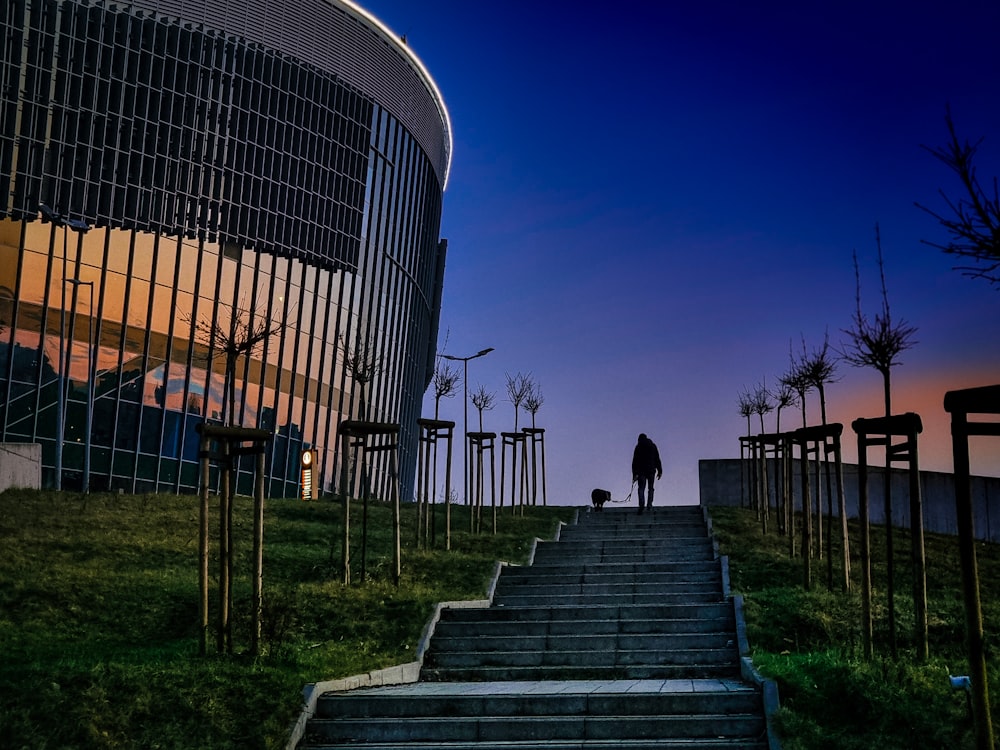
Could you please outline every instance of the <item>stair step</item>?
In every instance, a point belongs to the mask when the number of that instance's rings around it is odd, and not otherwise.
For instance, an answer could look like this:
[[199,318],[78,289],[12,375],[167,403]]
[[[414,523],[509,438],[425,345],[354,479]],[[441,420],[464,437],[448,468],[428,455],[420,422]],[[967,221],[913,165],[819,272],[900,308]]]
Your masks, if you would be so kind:
[[562,567],[559,571],[547,571],[541,568],[521,571],[503,570],[498,580],[498,585],[508,586],[519,585],[539,585],[560,586],[583,585],[631,585],[663,584],[674,585],[709,584],[718,587],[721,583],[721,571],[717,563],[700,569],[691,569],[680,571],[653,571],[637,573],[620,572],[612,568],[607,572],[583,572]]
[[740,674],[739,667],[735,664],[706,663],[681,665],[669,664],[616,665],[610,666],[578,665],[551,665],[459,667],[449,668],[424,666],[420,673],[420,680],[425,681],[454,682],[459,681],[487,682],[506,681],[571,680],[706,679],[737,679]]
[[[634,716],[709,713],[747,713],[760,709],[761,693],[740,683],[728,683],[725,689],[703,689],[680,692],[630,693],[609,693],[573,692],[517,694],[507,693],[465,694],[409,694],[406,690],[381,692],[362,690],[344,693],[327,693],[318,699],[316,717],[321,718],[345,718],[374,717],[391,718],[426,717],[444,714],[457,717],[503,716],[614,715],[625,717]],[[464,688],[470,691],[476,686],[471,685]]]
[[715,559],[714,548],[708,544],[689,545],[685,550],[672,549],[665,545],[619,545],[576,547],[566,547],[558,550],[537,545],[532,564],[548,564],[555,560],[560,564],[613,563],[625,564],[632,563],[657,563],[669,561],[685,561],[689,562],[710,561]]
[[701,632],[668,634],[630,633],[592,634],[581,629],[581,632],[558,635],[542,633],[537,635],[519,634],[490,635],[482,633],[448,636],[436,631],[433,646],[429,653],[456,652],[563,651],[659,651],[663,652],[694,648],[711,649],[729,648],[734,645],[735,639],[733,633],[721,632],[707,633]]
[[609,620],[625,623],[640,621],[709,619],[733,619],[733,610],[731,602],[721,600],[712,602],[657,602],[649,604],[623,606],[615,604],[542,607],[493,606],[486,608],[446,608],[441,611],[441,622],[461,622],[476,623],[484,621],[529,622],[535,621],[554,622],[560,621]]
[[579,606],[588,604],[600,606],[641,605],[654,605],[660,603],[708,603],[721,601],[723,595],[719,592],[711,591],[699,593],[683,593],[679,594],[665,593],[586,594],[564,594],[551,592],[534,594],[499,594],[494,597],[494,605],[498,607],[510,606],[525,607]]
[[709,593],[718,595],[721,588],[721,577],[719,580],[691,581],[653,581],[649,582],[635,581],[597,582],[552,582],[541,579],[532,582],[499,580],[496,589],[496,595],[534,595],[539,594],[560,596],[577,595],[608,595],[642,594],[665,595],[702,594]]
[[[610,740],[604,741],[588,740],[585,745],[577,740],[562,741],[556,740],[526,740],[515,742],[498,742],[474,741],[470,742],[396,743],[391,744],[393,750],[581,750],[666,750],[768,750],[767,740],[748,738],[717,738],[695,739],[690,738],[662,739],[645,738],[640,740]],[[319,739],[299,744],[299,750],[339,750],[349,748],[365,747],[369,750],[379,747],[356,742],[337,744],[326,743]]]
[[[646,620],[540,620],[523,622],[500,620],[475,620],[474,638],[512,637],[517,636],[536,637],[569,636],[573,637],[606,635],[630,638],[641,635],[678,635],[702,638],[721,633],[733,636],[733,620],[731,616],[714,619],[701,618],[693,619]],[[452,639],[466,636],[470,630],[468,622],[452,622],[444,620],[437,622],[434,632],[434,638]]]
[[555,559],[547,562],[536,562],[530,566],[507,566],[502,569],[501,578],[510,576],[527,578],[554,575],[602,576],[607,575],[635,576],[652,575],[694,575],[720,571],[718,559],[691,561],[657,561],[642,563],[629,562],[607,563],[584,561],[577,562]]
[[619,716],[549,716],[545,717],[503,716],[428,718],[411,718],[404,722],[390,721],[374,724],[364,719],[319,719],[310,724],[310,735],[323,741],[352,742],[364,732],[366,744],[406,742],[504,742],[545,739],[575,740],[654,739],[667,737],[734,738],[760,735],[764,729],[762,717],[752,714],[711,714],[696,716],[646,716],[640,721],[625,721]]
[[728,647],[724,644],[718,647],[678,648],[667,650],[636,648],[597,650],[574,648],[532,650],[528,649],[507,650],[493,649],[454,650],[441,648],[432,648],[425,656],[424,664],[432,668],[453,668],[506,666],[519,667],[545,667],[578,666],[582,667],[657,666],[674,666],[714,664],[732,665],[739,659],[735,644],[731,643]]
[[603,535],[592,539],[551,541],[536,543],[536,553],[543,550],[550,551],[558,550],[558,554],[572,555],[596,550],[625,552],[635,547],[654,549],[670,552],[676,555],[705,548],[710,550],[713,546],[711,538],[705,537],[694,538],[686,537],[675,539],[651,539],[639,536],[611,540]]

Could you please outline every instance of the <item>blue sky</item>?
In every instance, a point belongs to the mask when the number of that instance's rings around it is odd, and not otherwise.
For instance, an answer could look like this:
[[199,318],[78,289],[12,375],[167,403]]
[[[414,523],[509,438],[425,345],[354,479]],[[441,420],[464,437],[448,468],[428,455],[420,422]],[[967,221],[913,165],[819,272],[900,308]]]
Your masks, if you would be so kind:
[[[549,503],[587,503],[592,487],[607,488],[619,500],[630,491],[630,454],[639,431],[657,441],[667,466],[659,495],[664,502],[697,503],[697,459],[735,457],[746,425],[736,409],[740,390],[776,380],[789,366],[789,347],[841,346],[856,303],[852,252],[859,254],[863,309],[874,314],[880,301],[874,226],[880,224],[891,312],[917,328],[917,343],[894,372],[894,410],[922,414],[921,466],[950,472],[950,437],[942,402],[945,390],[1000,382],[1000,291],[952,270],[953,260],[920,240],[944,241],[943,230],[913,203],[944,209],[938,190],[958,191],[954,177],[920,146],[944,144],[947,105],[962,136],[984,138],[978,166],[983,179],[1000,174],[1000,55],[995,44],[1000,8],[995,0],[940,2],[544,2],[471,3],[454,0],[368,0],[363,6],[406,40],[434,77],[448,105],[455,135],[453,170],[444,205],[442,236],[450,240],[440,340],[445,352],[464,357],[491,345],[496,351],[470,364],[470,391],[482,384],[499,395],[483,426],[497,432],[513,429],[513,407],[505,399],[505,373],[530,373],[545,395],[537,424],[545,428]],[[881,376],[841,364],[828,393],[830,419],[845,423],[846,456],[853,461],[851,420],[881,414]],[[1000,445],[974,452],[974,472],[1000,474]],[[461,422],[462,394],[441,406],[441,417]],[[819,407],[810,399],[810,423],[819,422]],[[793,427],[797,414],[785,413],[782,427]]]

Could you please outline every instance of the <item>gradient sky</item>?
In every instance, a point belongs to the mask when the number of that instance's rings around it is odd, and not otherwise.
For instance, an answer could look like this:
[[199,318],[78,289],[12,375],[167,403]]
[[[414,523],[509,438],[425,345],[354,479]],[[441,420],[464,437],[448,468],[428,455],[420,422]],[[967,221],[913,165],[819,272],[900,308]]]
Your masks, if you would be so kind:
[[[439,346],[448,354],[465,357],[491,345],[496,351],[470,363],[469,390],[482,385],[497,393],[497,407],[485,415],[485,430],[512,430],[514,409],[505,397],[505,373],[530,373],[545,395],[537,424],[545,429],[549,504],[587,504],[592,487],[608,488],[617,501],[630,492],[630,455],[639,431],[658,442],[666,467],[657,502],[696,503],[698,459],[736,457],[746,426],[736,407],[739,393],[763,381],[773,386],[789,366],[789,347],[842,345],[856,304],[852,250],[859,256],[863,310],[874,315],[880,303],[874,224],[880,224],[891,313],[917,328],[917,342],[894,371],[894,412],[917,411],[925,421],[920,447],[922,469],[951,471],[949,427],[942,405],[944,391],[1000,382],[1000,290],[951,270],[956,261],[920,241],[945,241],[944,231],[914,203],[944,210],[939,188],[957,194],[957,180],[922,147],[945,144],[947,105],[962,136],[984,140],[978,161],[981,178],[1000,176],[1000,4],[995,0],[944,2],[586,2],[426,0],[369,0],[362,5],[407,41],[435,79],[450,110],[455,140],[453,169],[444,204],[442,236],[450,240]],[[845,423],[845,458],[855,460],[853,418],[881,415],[881,378],[876,371],[841,365],[827,395],[830,420]],[[1000,475],[1000,446],[988,443],[974,452],[973,472]],[[442,403],[441,418],[462,422],[462,394]],[[798,426],[798,412],[784,412],[782,428]],[[810,423],[819,423],[819,404],[809,399]]]

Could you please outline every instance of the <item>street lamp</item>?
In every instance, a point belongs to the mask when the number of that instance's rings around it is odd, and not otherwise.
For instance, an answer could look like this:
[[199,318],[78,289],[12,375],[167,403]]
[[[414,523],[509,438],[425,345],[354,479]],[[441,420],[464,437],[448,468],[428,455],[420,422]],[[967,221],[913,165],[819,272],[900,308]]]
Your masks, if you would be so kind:
[[43,203],[39,205],[39,210],[44,220],[64,229],[60,315],[58,374],[57,420],[55,448],[55,460],[56,490],[62,490],[64,422],[65,402],[66,397],[65,386],[65,369],[69,362],[64,359],[65,341],[65,319],[66,299],[65,286],[67,279],[67,245],[68,231],[72,229],[81,235],[87,232],[90,227],[85,221],[71,218],[62,214]]
[[458,357],[444,354],[440,355],[444,359],[463,362],[464,369],[463,380],[463,400],[464,404],[463,421],[463,430],[464,434],[463,449],[463,485],[465,493],[465,502],[469,505],[469,481],[470,475],[468,469],[468,431],[467,427],[468,405],[467,385],[468,379],[468,362],[473,359],[481,357],[495,350],[491,347],[482,350],[473,355],[466,357]]

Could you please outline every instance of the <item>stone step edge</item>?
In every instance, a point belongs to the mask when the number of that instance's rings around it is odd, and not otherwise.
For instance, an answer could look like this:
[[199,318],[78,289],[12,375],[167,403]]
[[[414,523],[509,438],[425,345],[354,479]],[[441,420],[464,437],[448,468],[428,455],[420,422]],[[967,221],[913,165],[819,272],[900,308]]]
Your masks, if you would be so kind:
[[[775,750],[774,746],[769,746],[766,739],[706,737],[702,738],[689,738],[598,740],[587,740],[586,750],[649,750],[656,747],[665,750],[690,750],[731,748],[735,750]],[[580,750],[585,745],[579,740],[496,740],[469,742],[458,741],[429,743],[423,742],[394,742],[391,747],[395,750]],[[305,750],[342,750],[344,743],[314,742],[303,746]],[[355,747],[362,748],[366,746],[361,744]]]
[[726,680],[741,679],[739,665],[731,659],[723,663],[712,663],[673,665],[657,665],[641,664],[608,666],[602,667],[565,665],[537,666],[424,666],[421,672],[421,682],[431,684],[470,682],[488,683],[570,681],[586,680],[604,682],[615,682],[657,679],[666,680],[689,679],[715,679]]
[[[616,643],[605,648],[613,648],[616,653],[659,653],[665,651],[706,651],[732,647],[736,643],[731,632],[710,632],[656,633],[572,634],[521,636],[493,635],[475,636],[445,636],[438,639],[438,644],[429,653],[479,653],[486,654],[554,652],[560,653],[581,652],[589,653],[588,643],[609,641],[613,639]],[[725,640],[724,646],[714,645],[692,646],[681,648],[668,644],[650,646],[647,642],[659,644],[665,641],[679,641],[698,640],[717,644]],[[475,648],[463,648],[464,642],[468,642],[472,645],[479,645]],[[537,642],[541,642],[546,647],[539,650]],[[566,646],[579,644],[577,648],[566,648]]]
[[[648,750],[655,747],[664,750],[689,750],[731,748],[735,750],[767,750],[769,744],[763,739],[755,741],[744,738],[710,738],[686,739],[664,738],[666,739],[592,740],[586,742],[586,750]],[[487,750],[580,750],[584,746],[580,740],[525,740],[521,741],[457,742],[437,742],[430,744],[423,742],[411,742],[391,743],[394,750]],[[302,750],[339,750],[344,747],[343,743],[320,743],[303,744]]]
[[[707,712],[703,714],[683,714],[652,716],[612,715],[590,716],[528,716],[406,717],[407,730],[418,729],[421,736],[415,739],[398,736],[398,728],[391,724],[383,729],[380,739],[359,742],[358,746],[391,745],[398,741],[435,743],[454,741],[472,741],[472,737],[454,737],[455,732],[478,735],[498,730],[509,735],[511,731],[523,733],[526,727],[534,734],[546,727],[570,728],[557,739],[587,743],[593,740],[606,741],[615,729],[625,735],[623,724],[638,728],[629,739],[646,739],[642,735],[650,722],[663,729],[684,730],[662,739],[686,740],[693,737],[717,739],[721,737],[735,739],[757,738],[764,720],[760,713],[729,713]],[[377,721],[385,717],[339,717],[316,719],[313,732],[335,742],[352,742],[353,731],[359,726],[370,725],[373,718]],[[498,741],[517,741],[509,737]],[[573,736],[574,730],[584,736]]]
[[[340,693],[327,693],[320,697],[320,702],[335,701],[342,705],[347,700],[347,713],[339,713],[337,717],[352,718],[384,717],[388,718],[417,717],[431,718],[436,714],[414,713],[396,714],[383,710],[377,714],[373,709],[382,705],[404,701],[407,706],[445,703],[454,709],[453,717],[498,716],[512,715],[515,711],[520,716],[554,716],[577,715],[581,704],[583,713],[589,716],[594,704],[604,705],[625,702],[631,705],[652,703],[662,709],[661,703],[685,704],[707,698],[717,703],[730,701],[740,705],[761,700],[761,693],[756,687],[734,680],[726,682],[726,687],[669,692],[659,691],[606,691],[589,690],[581,691],[565,690],[516,694],[504,691],[461,693],[438,692],[422,693],[396,692],[378,692],[378,688]],[[616,714],[625,717],[644,716],[650,714],[616,709]],[[541,711],[534,710],[529,715],[521,710],[527,700],[537,707],[541,704]],[[566,698],[572,699],[573,706],[552,711],[552,703],[558,708]],[[467,686],[472,690],[482,683],[467,682],[451,684]],[[656,715],[676,715],[679,711],[671,710]],[[552,681],[551,685],[566,684],[566,681]],[[711,679],[703,682],[721,683],[720,679]],[[489,713],[479,711],[488,705]],[[676,680],[676,682],[695,682],[695,680]],[[525,684],[538,685],[537,680]],[[713,713],[731,713],[717,710]],[[581,683],[593,683],[582,679]]]

